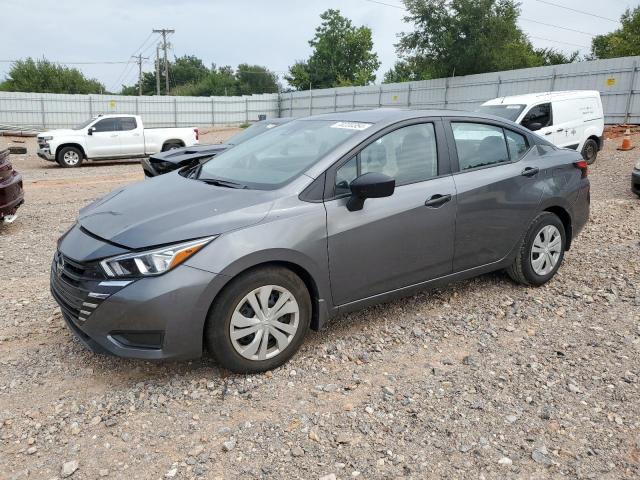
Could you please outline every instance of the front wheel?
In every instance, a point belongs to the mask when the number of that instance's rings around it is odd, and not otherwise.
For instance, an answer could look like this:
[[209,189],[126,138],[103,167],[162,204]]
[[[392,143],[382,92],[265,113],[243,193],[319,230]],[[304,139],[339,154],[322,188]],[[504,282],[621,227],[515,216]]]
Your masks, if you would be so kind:
[[555,275],[561,264],[564,256],[566,241],[566,234],[564,226],[558,216],[550,212],[543,212],[534,219],[521,243],[520,248],[512,265],[506,271],[514,281],[526,285],[539,286],[545,284]]
[[590,138],[586,140],[581,153],[585,161],[590,165],[594,163],[597,157],[598,151],[598,145],[596,141]]
[[59,165],[64,168],[73,168],[81,166],[83,159],[83,154],[81,150],[76,147],[64,147],[58,152],[56,160]]
[[279,267],[268,267],[249,271],[237,277],[221,292],[209,314],[205,330],[205,342],[208,349],[221,366],[235,373],[257,373],[275,368],[287,362],[299,348],[309,328],[312,310],[309,293],[304,283],[296,274],[287,269]]

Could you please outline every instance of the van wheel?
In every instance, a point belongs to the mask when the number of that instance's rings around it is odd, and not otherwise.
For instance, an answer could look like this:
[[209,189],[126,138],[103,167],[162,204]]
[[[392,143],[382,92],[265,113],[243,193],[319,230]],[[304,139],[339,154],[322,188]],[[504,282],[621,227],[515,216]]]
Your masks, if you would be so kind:
[[538,286],[545,284],[555,275],[563,260],[566,242],[566,235],[563,223],[555,214],[548,212],[541,212],[533,221],[523,239],[516,257],[513,263],[506,271],[514,281],[525,285]]
[[81,150],[76,147],[63,147],[58,153],[56,159],[58,164],[62,167],[67,168],[71,168],[80,167],[82,163],[83,159],[83,154]]
[[266,267],[252,270],[241,275],[231,281],[218,296],[208,316],[205,331],[205,343],[209,351],[222,367],[236,373],[258,373],[275,368],[287,362],[299,348],[309,328],[312,312],[310,295],[303,281],[295,274],[287,269],[279,267]]
[[586,140],[582,150],[582,155],[585,161],[590,165],[594,163],[597,157],[598,151],[598,145],[596,141],[590,138]]

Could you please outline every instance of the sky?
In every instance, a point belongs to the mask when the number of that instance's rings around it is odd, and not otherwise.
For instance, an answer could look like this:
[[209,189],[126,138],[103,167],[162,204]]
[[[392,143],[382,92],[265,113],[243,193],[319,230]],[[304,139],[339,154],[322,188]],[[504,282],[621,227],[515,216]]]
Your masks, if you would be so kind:
[[[399,32],[412,30],[412,25],[403,22],[404,13],[401,0],[183,0],[103,0],[99,2],[83,0],[0,0],[4,21],[0,30],[0,79],[4,79],[10,67],[8,60],[42,56],[61,63],[84,62],[127,62],[131,63],[73,65],[90,77],[99,79],[109,91],[119,91],[122,84],[132,85],[137,81],[137,67],[130,59],[131,55],[141,53],[147,57],[154,57],[158,34],[150,36],[152,29],[165,28],[176,29],[169,39],[173,47],[169,57],[191,54],[201,58],[205,64],[230,65],[234,67],[241,63],[263,65],[282,76],[295,61],[305,59],[312,53],[308,43],[320,22],[319,15],[328,8],[337,8],[358,26],[367,25],[373,30],[374,47],[382,64],[378,72],[378,83],[398,58],[394,47]],[[519,23],[535,47],[552,47],[565,52],[579,50],[584,54],[589,53],[592,36],[612,31],[620,25],[617,21],[626,8],[638,6],[639,0],[521,0],[522,15]],[[153,61],[148,59],[142,68],[149,71],[153,69]],[[551,4],[588,12],[592,15],[575,12]],[[550,24],[576,30],[571,31],[542,24]]]

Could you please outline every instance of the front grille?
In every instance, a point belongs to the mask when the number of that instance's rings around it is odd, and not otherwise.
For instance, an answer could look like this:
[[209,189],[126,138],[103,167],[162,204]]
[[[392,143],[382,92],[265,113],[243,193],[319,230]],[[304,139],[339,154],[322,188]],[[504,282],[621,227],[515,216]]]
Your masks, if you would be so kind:
[[108,297],[115,292],[112,286],[100,285],[106,277],[97,264],[76,262],[57,251],[54,257],[51,269],[51,290],[52,294],[66,316],[70,317],[75,322],[80,324],[84,323],[98,306]]

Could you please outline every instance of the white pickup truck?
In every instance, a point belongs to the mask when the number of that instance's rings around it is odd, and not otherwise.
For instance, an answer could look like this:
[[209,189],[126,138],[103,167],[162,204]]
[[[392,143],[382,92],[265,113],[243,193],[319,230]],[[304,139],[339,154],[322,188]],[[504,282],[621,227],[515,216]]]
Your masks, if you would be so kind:
[[133,158],[142,158],[163,151],[197,144],[199,139],[198,128],[144,128],[141,117],[136,115],[102,115],[93,118],[71,129],[52,130],[37,135],[38,156],[49,161],[56,161],[61,167],[79,167],[85,159],[94,160]]

